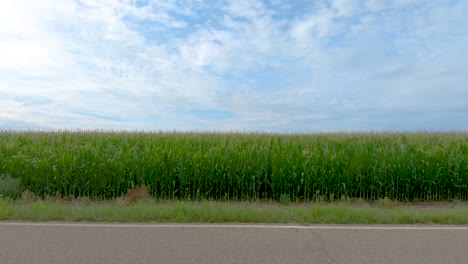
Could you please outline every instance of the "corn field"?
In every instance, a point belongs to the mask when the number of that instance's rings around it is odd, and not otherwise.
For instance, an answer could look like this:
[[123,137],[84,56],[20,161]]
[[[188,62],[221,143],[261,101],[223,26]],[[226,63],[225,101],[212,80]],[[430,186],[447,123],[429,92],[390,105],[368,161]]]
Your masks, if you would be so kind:
[[368,200],[387,198],[400,201],[468,200],[468,133],[431,133],[427,132],[409,133],[336,133],[296,134],[198,133],[175,133],[105,132],[67,132],[1,131],[0,136],[0,174],[20,179],[25,188],[34,193],[43,196],[59,194],[65,197],[115,198],[124,195],[129,188],[146,184],[154,197],[162,199],[179,199],[188,200],[209,199],[226,201],[239,200],[278,200],[281,195],[289,195],[293,201],[333,200],[344,198],[362,198]]

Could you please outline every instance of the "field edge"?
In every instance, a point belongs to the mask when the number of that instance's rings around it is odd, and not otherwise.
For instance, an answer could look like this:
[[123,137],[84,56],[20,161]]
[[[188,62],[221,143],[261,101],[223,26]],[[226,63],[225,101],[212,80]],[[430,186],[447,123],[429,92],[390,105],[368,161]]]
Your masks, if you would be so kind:
[[399,204],[383,203],[377,202],[373,204],[365,203],[361,204],[336,202],[337,203],[309,203],[284,205],[272,202],[226,202],[204,201],[193,202],[183,201],[165,201],[145,200],[134,203],[127,203],[121,200],[94,201],[86,200],[72,200],[68,201],[56,200],[43,200],[27,202],[19,200],[0,199],[0,221],[34,221],[85,222],[152,223],[254,223],[271,224],[297,224],[301,225],[324,224],[414,224],[437,225],[468,225],[468,203]]

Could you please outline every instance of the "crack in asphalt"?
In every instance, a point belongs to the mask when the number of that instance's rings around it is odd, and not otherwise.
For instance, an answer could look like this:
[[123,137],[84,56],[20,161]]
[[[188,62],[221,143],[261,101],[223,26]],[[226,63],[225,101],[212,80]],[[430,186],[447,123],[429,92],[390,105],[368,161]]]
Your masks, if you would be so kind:
[[313,232],[316,236],[317,237],[320,244],[320,249],[326,257],[328,260],[328,264],[335,264],[337,263],[330,255],[328,251],[325,246],[325,244],[319,232],[318,232],[314,230]]

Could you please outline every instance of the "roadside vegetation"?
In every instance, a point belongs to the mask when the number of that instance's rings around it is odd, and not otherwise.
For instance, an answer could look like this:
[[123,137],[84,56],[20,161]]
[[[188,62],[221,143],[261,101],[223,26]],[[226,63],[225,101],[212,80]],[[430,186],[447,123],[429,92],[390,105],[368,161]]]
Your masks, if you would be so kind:
[[423,224],[464,225],[468,224],[468,204],[463,202],[408,204],[401,204],[386,200],[380,200],[370,203],[359,201],[339,201],[323,203],[293,203],[286,205],[276,202],[269,201],[254,202],[178,201],[159,201],[146,198],[130,203],[125,199],[99,201],[82,198],[66,200],[56,198],[40,199],[29,196],[17,200],[5,199],[0,199],[0,221],[53,221],[76,222],[137,222],[148,223],[152,222],[185,223],[271,223],[311,225],[309,224]]

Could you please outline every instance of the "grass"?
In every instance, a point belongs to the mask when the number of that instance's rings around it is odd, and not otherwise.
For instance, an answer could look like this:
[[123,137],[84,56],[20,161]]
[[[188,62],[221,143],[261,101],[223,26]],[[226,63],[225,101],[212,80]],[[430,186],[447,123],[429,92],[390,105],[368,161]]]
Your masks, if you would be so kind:
[[389,201],[370,203],[358,203],[340,202],[324,204],[320,203],[290,204],[286,206],[275,202],[225,202],[203,201],[197,202],[141,200],[134,203],[128,203],[121,200],[107,201],[93,201],[86,199],[66,201],[62,200],[42,200],[30,202],[25,202],[21,200],[0,199],[0,220],[19,221],[110,222],[163,222],[186,223],[274,223],[315,224],[434,224],[463,225],[468,224],[468,208],[467,204],[457,205],[451,203],[450,207],[446,205],[440,207],[436,204],[428,206],[420,206],[396,204],[388,205]]

